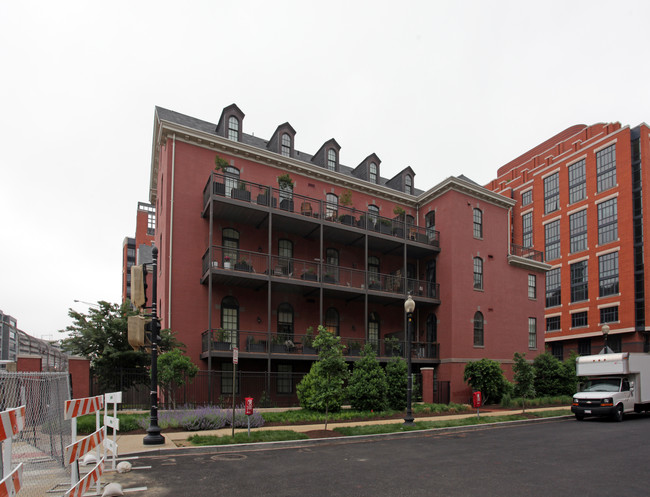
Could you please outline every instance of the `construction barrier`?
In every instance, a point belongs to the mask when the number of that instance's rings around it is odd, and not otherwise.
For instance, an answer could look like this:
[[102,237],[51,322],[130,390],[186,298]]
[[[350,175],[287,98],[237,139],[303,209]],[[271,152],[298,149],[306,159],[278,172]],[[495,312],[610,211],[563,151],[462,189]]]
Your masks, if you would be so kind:
[[[122,403],[122,391],[104,394],[104,424],[107,429],[111,427],[112,433],[112,441],[108,436],[108,432],[104,442],[104,448],[111,453],[111,469],[116,470],[116,460],[118,456],[118,445],[116,440],[117,432],[119,429],[119,420],[117,416],[117,405]],[[108,405],[112,403],[112,416],[108,416]]]
[[20,490],[22,485],[23,465],[21,462],[14,470],[11,469],[12,441],[12,437],[16,435],[23,430],[25,423],[25,405],[20,407],[7,410],[0,413],[0,444],[2,447],[2,463],[3,473],[0,482],[0,497],[14,497]]

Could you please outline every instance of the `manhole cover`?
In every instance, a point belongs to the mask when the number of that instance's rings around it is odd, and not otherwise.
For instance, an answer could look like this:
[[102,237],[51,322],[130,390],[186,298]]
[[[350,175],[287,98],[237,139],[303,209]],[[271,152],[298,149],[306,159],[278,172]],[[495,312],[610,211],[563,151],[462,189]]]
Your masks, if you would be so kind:
[[247,458],[247,456],[240,454],[221,454],[217,455],[211,456],[211,459],[216,461],[231,460],[243,460]]

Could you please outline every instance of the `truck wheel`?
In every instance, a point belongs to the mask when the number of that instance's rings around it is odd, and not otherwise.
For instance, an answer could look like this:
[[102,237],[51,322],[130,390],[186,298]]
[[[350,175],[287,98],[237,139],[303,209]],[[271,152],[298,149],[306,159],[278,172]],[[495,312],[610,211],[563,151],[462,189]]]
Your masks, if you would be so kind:
[[578,421],[583,421],[584,419],[584,415],[582,414],[575,414],[575,419]]
[[624,410],[622,405],[618,405],[614,415],[614,421],[618,422],[622,422],[623,420],[623,410]]

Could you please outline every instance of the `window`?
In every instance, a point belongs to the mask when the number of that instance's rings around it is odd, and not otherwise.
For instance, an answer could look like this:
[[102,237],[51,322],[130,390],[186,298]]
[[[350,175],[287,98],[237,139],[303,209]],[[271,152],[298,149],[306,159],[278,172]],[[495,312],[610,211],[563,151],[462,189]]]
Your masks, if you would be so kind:
[[234,116],[230,116],[228,120],[228,139],[235,141],[238,141],[239,135],[239,120]]
[[338,208],[338,196],[329,192],[326,196],[326,219],[330,220],[334,220],[337,216]]
[[483,260],[479,257],[475,257],[473,261],[474,273],[473,271],[474,279],[474,289],[483,290]]
[[222,264],[223,267],[228,266],[224,263],[228,262],[228,265],[232,264],[233,265],[238,261],[239,239],[239,231],[229,228],[225,228],[222,232],[223,257]]
[[335,150],[330,148],[327,152],[327,169],[331,171],[336,171],[337,159]]
[[474,331],[473,342],[474,346],[480,346],[480,347],[484,346],[484,323],[483,316],[481,312],[476,312],[474,316],[473,323],[473,333]]
[[278,242],[278,266],[276,272],[280,272],[281,275],[288,275],[292,273],[293,255],[293,244],[291,240],[285,239],[279,239]]
[[561,321],[560,316],[552,316],[554,317],[550,317],[546,318],[546,330],[547,332],[558,331],[561,329]]
[[614,307],[600,308],[600,322],[602,323],[619,322],[618,306],[612,306]]
[[583,301],[588,299],[588,261],[584,260],[570,265],[571,302]]
[[551,307],[561,305],[561,268],[556,268],[549,270],[546,274],[546,307]]
[[536,322],[536,318],[532,317],[528,317],[528,342],[529,349],[537,349],[537,335]]
[[473,230],[474,238],[482,238],[483,234],[482,225],[482,210],[475,208],[473,211]]
[[427,236],[429,241],[435,240],[435,211],[429,211],[425,216],[425,223]]
[[617,229],[617,198],[614,198],[598,204],[598,244],[601,245],[617,240],[618,236]]
[[618,258],[618,252],[613,252],[599,257],[599,296],[603,297],[611,295],[615,295],[619,293],[619,281]]
[[221,303],[221,328],[223,331],[223,336],[216,336],[216,341],[220,342],[231,343],[231,348],[238,346],[239,314],[239,307],[238,302],[234,297],[228,296],[223,299]]
[[563,361],[563,344],[559,342],[553,342],[551,345],[551,353],[554,357],[560,361]]
[[239,188],[239,183],[240,171],[236,168],[232,166],[227,166],[224,170],[225,190],[225,194],[228,198],[232,196],[232,190]]
[[586,250],[588,241],[587,236],[587,210],[583,210],[569,216],[570,226],[570,252],[575,253]]
[[376,184],[377,182],[378,172],[377,165],[373,162],[371,162],[369,168],[369,181]]
[[522,206],[526,206],[532,203],[532,189],[521,194],[521,200]]
[[369,318],[368,327],[369,325],[368,334],[369,342],[372,344],[376,352],[378,352],[379,339],[380,333],[380,322],[378,314],[374,312],[369,314]]
[[581,356],[587,355],[591,355],[591,338],[583,338],[578,340],[578,354]]
[[571,327],[574,328],[580,327],[584,327],[588,326],[588,311],[578,312],[571,314]]
[[561,254],[560,251],[560,220],[558,220],[545,224],[545,255],[547,261],[559,258]]
[[615,152],[616,154],[615,144],[614,144],[596,153],[597,171],[597,191],[601,192],[616,186],[616,161]]
[[368,256],[368,284],[370,289],[381,289],[380,276],[380,259],[375,256]]
[[325,318],[325,328],[336,336],[340,336],[339,323],[339,314],[336,308],[331,307],[326,311]]
[[413,189],[412,178],[410,175],[406,174],[404,178],[405,189],[405,193],[408,194],[413,194]]
[[278,367],[277,383],[276,384],[278,394],[289,394],[293,393],[292,370],[292,365],[283,364],[279,364]]
[[529,299],[536,299],[536,276],[529,273],[528,278],[528,295]]
[[584,199],[586,196],[586,184],[585,163],[584,159],[574,164],[573,164],[568,167],[569,184],[569,203],[572,204]]
[[278,337],[281,342],[288,340],[293,340],[294,336],[294,319],[293,309],[291,305],[287,303],[283,303],[278,306],[277,315],[277,329]]
[[556,173],[549,176],[544,179],[544,188],[545,214],[555,211],[559,209],[559,173]]
[[324,269],[325,271],[323,281],[327,283],[334,283],[338,282],[339,268],[339,255],[338,250],[329,247],[326,251],[326,264]]
[[532,223],[533,213],[529,212],[522,216],[522,242],[523,246],[529,248],[533,246],[533,228]]
[[369,205],[368,208],[368,216],[370,223],[368,227],[369,228],[374,229],[374,228],[377,224],[379,216],[379,207],[375,205]]
[[285,156],[286,157],[290,157],[291,155],[291,138],[289,134],[285,133],[284,133],[281,138],[281,155]]
[[[233,363],[225,362],[221,364],[221,395],[232,395],[233,391]],[[235,366],[236,389],[235,394],[237,396],[240,392],[240,376],[238,366]]]

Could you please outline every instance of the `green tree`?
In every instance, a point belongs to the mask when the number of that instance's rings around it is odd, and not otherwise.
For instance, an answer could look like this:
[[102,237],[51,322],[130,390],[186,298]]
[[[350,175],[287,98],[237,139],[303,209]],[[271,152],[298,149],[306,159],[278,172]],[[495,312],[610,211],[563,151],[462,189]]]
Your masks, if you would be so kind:
[[544,353],[535,358],[533,364],[535,372],[534,388],[538,396],[554,396],[561,395],[564,390],[562,376],[563,376],[562,367],[562,363],[552,355],[548,353]]
[[325,412],[325,429],[327,429],[328,415],[330,411],[339,411],[345,397],[344,384],[350,374],[342,352],[344,347],[340,341],[340,337],[336,336],[320,324],[318,330],[318,335],[313,342],[313,346],[319,350],[319,360],[313,363],[309,372],[298,385],[297,392],[300,403],[303,408]]
[[176,400],[171,389],[175,386],[179,387],[183,386],[189,380],[193,379],[198,372],[198,367],[192,362],[190,358],[183,354],[179,348],[175,348],[160,355],[157,360],[158,368],[158,381],[167,399],[171,399],[172,405],[175,410],[176,406]]
[[348,386],[348,397],[352,408],[358,410],[376,410],[381,411],[385,409],[387,404],[387,384],[385,372],[379,363],[376,358],[374,349],[371,344],[366,344],[362,352],[360,360],[354,364],[354,368]]
[[[127,341],[128,317],[136,314],[128,300],[121,305],[99,300],[96,306],[90,307],[87,315],[69,308],[68,315],[74,322],[59,332],[69,335],[61,341],[63,351],[89,359],[91,371],[97,378],[101,389],[106,392],[127,388],[136,382],[135,378],[146,375],[151,362],[150,355],[146,352],[133,350]],[[180,345],[169,330],[162,330],[160,350],[164,351]],[[143,373],[142,375],[128,375],[131,380],[120,379],[118,372],[121,368],[130,369]]]
[[522,398],[522,404],[523,410],[525,413],[525,402],[526,398],[533,398],[535,394],[534,384],[535,374],[533,366],[525,358],[525,354],[515,353],[514,356],[514,363],[513,367],[515,386],[515,396]]
[[400,410],[405,409],[407,397],[407,365],[405,360],[400,357],[393,357],[386,365],[387,399],[389,409]]
[[482,394],[483,402],[488,403],[489,401],[498,402],[503,394],[508,389],[508,385],[500,365],[497,361],[484,358],[481,360],[467,363],[464,372],[464,379],[473,389],[480,390]]

